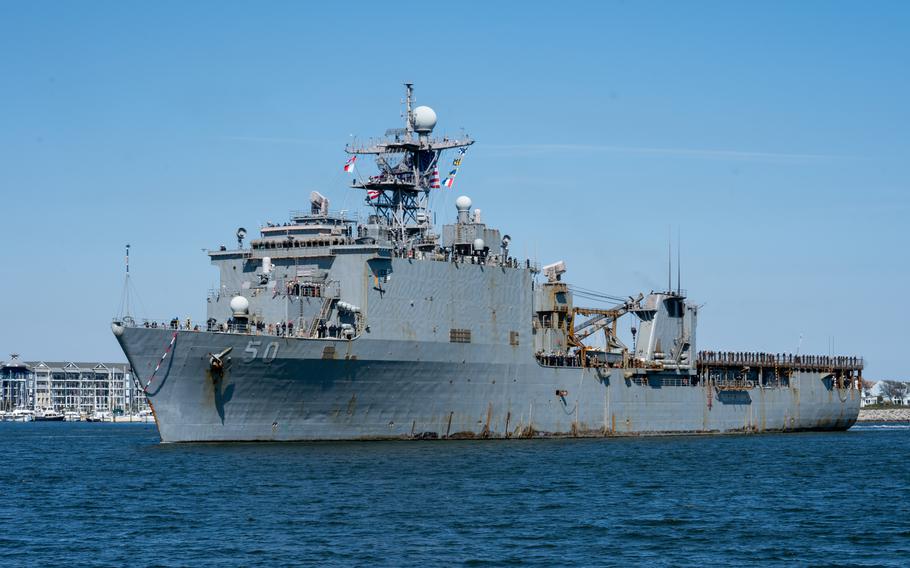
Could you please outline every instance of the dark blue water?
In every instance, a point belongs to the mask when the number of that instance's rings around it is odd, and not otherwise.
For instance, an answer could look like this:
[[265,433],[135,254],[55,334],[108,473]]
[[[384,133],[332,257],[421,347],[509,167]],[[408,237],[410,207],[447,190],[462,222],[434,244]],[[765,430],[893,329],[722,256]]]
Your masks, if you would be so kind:
[[318,565],[668,565],[825,565],[910,566],[910,428],[860,426],[847,433],[714,437],[584,440],[198,445],[159,445],[153,426],[104,424],[0,423],[0,565],[259,566]]

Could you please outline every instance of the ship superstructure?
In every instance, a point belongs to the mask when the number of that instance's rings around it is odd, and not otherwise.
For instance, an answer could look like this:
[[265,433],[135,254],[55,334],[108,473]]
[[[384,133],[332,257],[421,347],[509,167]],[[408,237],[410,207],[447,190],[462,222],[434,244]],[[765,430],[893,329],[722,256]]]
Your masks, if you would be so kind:
[[[406,84],[405,128],[389,130],[381,140],[347,146],[353,189],[362,192],[370,213],[364,218],[331,211],[327,198],[313,191],[309,210],[292,212],[287,223],[267,223],[245,247],[246,229],[237,230],[237,247],[209,251],[210,260],[220,271],[220,286],[209,295],[206,325],[116,321],[113,330],[148,394],[163,441],[576,436],[714,432],[742,432],[848,428],[858,417],[861,359],[849,357],[813,357],[773,354],[696,352],[697,309],[678,288],[615,299],[606,307],[576,305],[575,296],[592,296],[565,281],[566,265],[560,261],[542,267],[512,254],[510,237],[487,225],[467,195],[455,199],[455,220],[437,232],[429,205],[432,192],[441,190],[438,171],[444,152],[456,152],[455,165],[474,142],[469,136],[433,138],[437,114],[427,106],[413,107],[412,85]],[[616,330],[622,317],[635,318],[633,345],[625,345]],[[358,158],[374,158],[377,173],[361,175],[355,166]]]

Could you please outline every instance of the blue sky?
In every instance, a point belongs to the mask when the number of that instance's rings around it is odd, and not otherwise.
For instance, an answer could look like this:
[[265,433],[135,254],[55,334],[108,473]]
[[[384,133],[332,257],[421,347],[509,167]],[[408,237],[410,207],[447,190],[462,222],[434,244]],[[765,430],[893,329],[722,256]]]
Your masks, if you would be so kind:
[[131,242],[140,316],[201,318],[216,272],[200,249],[231,243],[236,227],[281,220],[316,188],[332,199],[333,207],[358,208],[361,197],[345,187],[343,147],[352,134],[368,137],[400,124],[401,82],[414,81],[418,102],[437,109],[440,133],[465,130],[478,140],[464,160],[455,189],[435,198],[439,221],[452,219],[454,194],[469,194],[489,222],[513,236],[513,251],[547,262],[564,259],[572,282],[620,296],[665,287],[667,232],[682,233],[683,287],[700,304],[699,348],[787,351],[813,352],[865,354],[870,378],[910,378],[901,351],[908,342],[908,218],[910,7],[902,2],[707,2],[506,3],[406,4],[270,2],[4,2],[0,3],[0,178],[6,241],[0,284],[5,324],[0,327],[0,350],[32,359],[123,359],[107,325],[120,304],[123,244]]

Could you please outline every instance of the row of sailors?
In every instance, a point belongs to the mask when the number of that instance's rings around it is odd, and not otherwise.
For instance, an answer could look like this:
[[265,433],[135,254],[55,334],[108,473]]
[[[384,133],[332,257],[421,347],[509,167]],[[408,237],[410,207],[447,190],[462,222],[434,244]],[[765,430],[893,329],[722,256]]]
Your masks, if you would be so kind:
[[[455,263],[500,266],[512,268],[519,268],[523,263],[516,258],[510,257],[504,258],[500,255],[490,254],[486,251],[469,254],[462,254],[446,249],[438,249],[434,252],[427,252],[405,247],[395,247],[391,249],[392,257],[420,260],[424,259]],[[531,269],[531,262],[529,258],[524,262],[525,268]]]
[[[578,352],[571,354],[564,352],[545,352],[540,350],[535,355],[539,363],[545,366],[562,367],[582,367],[581,353]],[[606,362],[599,360],[596,356],[589,354],[585,354],[584,367],[605,367],[612,368],[621,366],[621,362]]]
[[[293,321],[270,323],[259,321],[248,323],[244,320],[237,320],[230,318],[224,323],[218,323],[214,318],[210,318],[207,323],[207,330],[212,331],[233,332],[272,335],[282,337],[304,337],[308,334],[305,330],[305,323],[302,319],[296,329]],[[318,338],[336,338],[340,336],[343,327],[332,322],[321,321],[316,326],[316,333]]]
[[[259,321],[249,324],[242,320],[237,320],[230,318],[225,322],[219,322],[214,318],[209,318],[206,323],[206,331],[237,332],[250,333],[292,337],[305,335],[303,321],[298,327],[295,335],[295,326],[293,321],[270,323]],[[191,331],[200,331],[199,325],[193,325],[189,317],[184,322],[175,317],[169,322],[145,321],[143,327],[151,329],[165,329]],[[316,328],[317,338],[339,337],[342,327],[332,322],[320,321]]]
[[850,356],[824,356],[763,353],[749,352],[727,352],[701,351],[698,355],[698,361],[702,363],[726,363],[747,364],[808,365],[850,367],[858,367],[862,365],[862,358]]
[[577,354],[571,355],[564,352],[548,352],[538,351],[536,354],[537,359],[541,364],[546,366],[567,367],[577,367],[581,366],[580,362],[580,358]]
[[161,322],[160,324],[156,321],[145,321],[143,325],[145,328],[181,330],[188,330],[199,331],[199,325],[193,325],[191,320],[188,316],[183,323],[179,318],[175,317],[169,322]]

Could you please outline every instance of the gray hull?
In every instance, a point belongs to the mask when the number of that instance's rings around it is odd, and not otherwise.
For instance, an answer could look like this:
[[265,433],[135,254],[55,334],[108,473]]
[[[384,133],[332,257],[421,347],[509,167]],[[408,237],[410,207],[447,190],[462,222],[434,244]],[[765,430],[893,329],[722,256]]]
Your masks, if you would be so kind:
[[[468,135],[432,137],[436,113],[422,106],[411,110],[413,85],[406,84],[405,129],[390,129],[383,138],[347,145],[349,173],[358,157],[375,159],[376,175],[355,176],[350,187],[363,191],[370,213],[362,219],[330,211],[328,200],[316,191],[310,194],[310,211],[293,211],[286,223],[266,223],[245,248],[246,229],[237,229],[237,247],[207,251],[221,278],[208,297],[205,333],[175,319],[159,328],[160,319],[138,327],[130,316],[115,320],[112,329],[149,397],[163,442],[226,441],[489,438],[749,432],[849,428],[858,418],[862,360],[849,357],[790,356],[785,354],[697,352],[696,344],[697,307],[680,288],[625,297],[569,285],[562,260],[543,266],[514,256],[511,237],[485,222],[468,195],[455,198],[455,222],[442,224],[441,235],[429,205],[431,192],[440,189],[440,159],[445,151],[456,151],[446,185],[450,188],[466,150],[475,142]],[[625,315],[635,318],[624,341],[616,322]],[[575,296],[595,305],[576,305]]]
[[[691,386],[688,374],[664,370],[545,367],[523,349],[507,345],[457,344],[377,339],[325,340],[223,333],[180,331],[160,370],[152,375],[175,332],[164,329],[124,328],[118,339],[143,385],[152,377],[148,390],[162,442],[339,440],[435,438],[512,438],[546,436],[611,436],[698,433],[744,433],[778,431],[847,429],[857,421],[860,399],[857,389],[839,388],[816,372],[795,373],[788,386],[721,391],[709,382]],[[229,349],[223,374],[213,377],[209,356]]]

